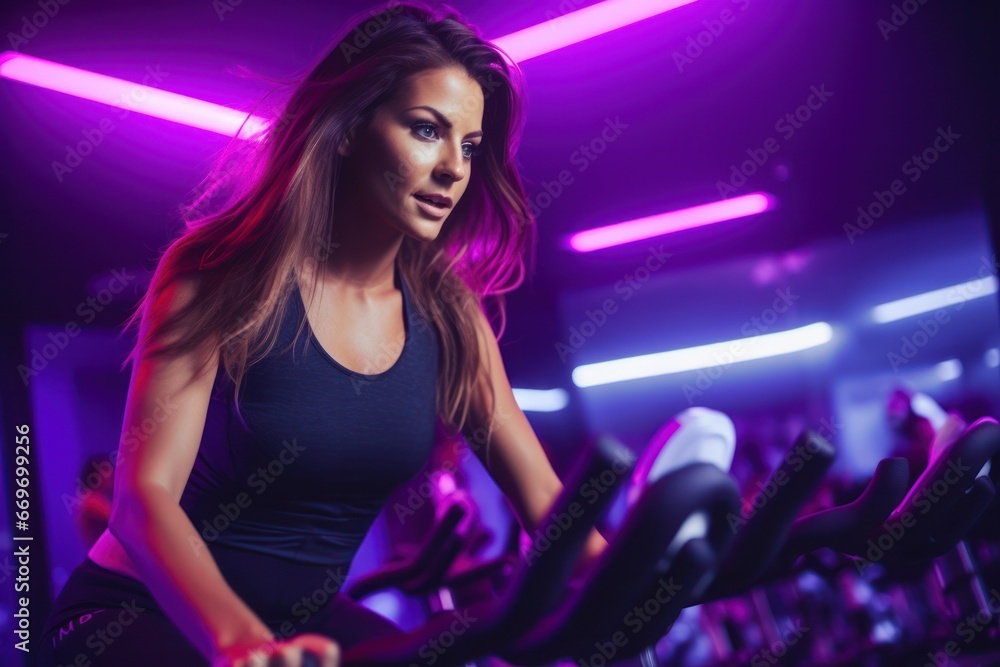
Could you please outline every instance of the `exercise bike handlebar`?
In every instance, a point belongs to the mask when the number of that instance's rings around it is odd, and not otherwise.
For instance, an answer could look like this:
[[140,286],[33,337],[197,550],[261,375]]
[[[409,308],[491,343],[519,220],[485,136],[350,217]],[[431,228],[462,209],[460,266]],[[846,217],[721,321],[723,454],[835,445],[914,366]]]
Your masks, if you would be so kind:
[[[750,518],[739,516],[738,493],[729,477],[707,464],[694,464],[676,470],[650,485],[580,589],[566,593],[569,576],[596,521],[635,465],[630,453],[611,438],[601,438],[575,466],[504,593],[498,599],[473,605],[460,615],[440,613],[412,633],[352,647],[344,656],[344,667],[407,667],[436,639],[450,632],[455,639],[450,648],[435,659],[437,667],[457,667],[479,656],[495,654],[517,665],[540,665],[561,657],[580,657],[593,647],[593,641],[620,631],[629,609],[654,595],[658,578],[676,578],[680,590],[663,605],[665,611],[632,635],[617,657],[629,657],[667,632],[682,607],[741,593],[794,563],[797,556],[827,545],[856,556],[862,545],[858,535],[877,537],[887,532],[889,523],[928,508],[897,542],[903,546],[893,550],[892,561],[920,559],[950,549],[993,499],[995,491],[988,477],[976,478],[976,472],[1000,451],[1000,424],[989,419],[977,422],[930,466],[907,494],[905,460],[882,460],[864,493],[851,504],[798,518],[798,512],[821,482],[835,455],[832,445],[813,432],[804,433],[768,480],[775,490]],[[614,482],[596,494],[588,482],[612,470]],[[713,529],[679,538],[698,515]],[[736,517],[736,530],[725,521]],[[937,494],[932,503],[926,494]]]
[[[561,608],[544,619],[529,633],[499,655],[505,661],[519,665],[543,665],[565,656],[577,657],[592,652],[594,643],[626,630],[627,620],[634,607],[654,598],[665,577],[671,578],[664,596],[659,596],[657,617],[665,626],[662,635],[683,608],[678,595],[690,595],[733,537],[725,521],[726,515],[738,510],[738,490],[730,477],[711,464],[694,463],[668,473],[644,489],[621,529],[595,564],[591,567],[581,588],[565,598]],[[646,645],[641,638],[633,636],[630,640],[637,651]],[[687,543],[696,540],[702,545],[683,551]]]
[[831,548],[865,562],[877,561],[889,566],[910,563],[940,556],[954,547],[988,507],[996,495],[994,485],[988,477],[975,477],[983,466],[1000,452],[1000,424],[989,417],[974,423],[942,452],[910,488],[908,483],[909,469],[905,459],[885,459],[880,462],[871,481],[863,494],[853,503],[802,517],[795,522],[790,537],[764,580],[776,579],[789,569],[798,557],[819,548]]
[[[978,519],[993,500],[995,490],[989,477],[976,477],[982,467],[1000,452],[1000,425],[993,418],[983,418],[974,423],[936,458],[917,480],[901,502],[882,525],[868,535],[868,542],[891,544],[891,548],[882,550],[885,564],[905,563],[940,556],[955,546],[965,533]],[[859,548],[848,554],[859,558],[866,558],[867,554]]]
[[419,592],[432,578],[443,573],[462,549],[461,536],[455,532],[467,512],[456,502],[448,505],[441,518],[436,522],[431,532],[416,551],[410,556],[387,564],[375,571],[357,580],[347,591],[347,595],[354,600],[360,600],[380,590],[395,587],[409,593]]
[[735,539],[715,579],[704,595],[693,603],[697,604],[740,594],[757,583],[781,549],[802,506],[817,489],[835,457],[835,450],[831,444],[815,432],[806,431],[798,439],[769,478],[763,489],[774,489],[770,495],[752,515],[746,518],[741,515],[733,516]]
[[769,581],[777,578],[788,572],[799,557],[820,548],[830,548],[846,553],[858,552],[866,536],[880,526],[906,495],[909,485],[909,464],[905,458],[888,458],[879,462],[872,478],[861,495],[854,502],[800,517],[792,525],[788,539],[761,581]]
[[[391,638],[364,642],[346,651],[342,661],[345,667],[407,667],[421,657],[419,653],[448,632],[456,640],[436,661],[437,667],[456,667],[483,655],[494,654],[521,636],[557,607],[576,562],[601,512],[610,504],[614,493],[628,477],[635,461],[629,451],[610,437],[601,437],[572,470],[563,489],[536,533],[531,549],[500,598],[473,605],[462,612],[436,614],[417,630]],[[609,471],[613,472],[611,484],[602,487],[604,491],[596,494],[591,482]]]

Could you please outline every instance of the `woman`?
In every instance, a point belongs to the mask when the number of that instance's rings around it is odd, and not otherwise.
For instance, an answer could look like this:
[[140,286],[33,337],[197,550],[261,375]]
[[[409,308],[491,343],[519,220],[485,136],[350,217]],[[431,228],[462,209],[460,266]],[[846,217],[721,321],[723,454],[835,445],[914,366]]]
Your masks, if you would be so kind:
[[[518,79],[499,51],[456,16],[420,6],[392,4],[351,25],[295,89],[280,116],[259,140],[242,142],[247,155],[217,183],[234,186],[228,199],[211,214],[192,213],[217,194],[213,188],[192,206],[185,232],[166,249],[131,323],[140,325],[122,433],[144,433],[120,452],[111,524],[60,593],[41,640],[42,665],[301,665],[304,650],[320,656],[325,667],[339,664],[340,652],[357,642],[401,632],[393,624],[336,593],[358,547],[393,488],[415,475],[429,458],[436,423],[463,434],[510,500],[527,532],[534,530],[562,486],[510,390],[495,336],[481,306],[488,295],[497,301],[521,283],[533,229],[514,159],[523,119]],[[594,532],[583,563],[595,557],[607,544]]]

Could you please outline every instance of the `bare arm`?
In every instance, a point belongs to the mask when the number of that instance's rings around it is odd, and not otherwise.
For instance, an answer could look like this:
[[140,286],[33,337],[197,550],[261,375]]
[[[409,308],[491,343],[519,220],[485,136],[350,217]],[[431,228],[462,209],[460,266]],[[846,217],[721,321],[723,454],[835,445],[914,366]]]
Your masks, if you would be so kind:
[[[484,314],[477,308],[477,318],[480,352],[495,394],[495,404],[490,414],[484,409],[473,410],[463,432],[475,452],[514,508],[523,528],[530,535],[546,517],[546,513],[563,487],[534,431],[523,412],[517,404],[504,367],[497,340]],[[607,547],[607,542],[595,528],[590,534],[581,560],[577,563],[574,576],[581,574]],[[492,423],[493,431],[488,453],[482,435]]]
[[[142,349],[134,362],[125,413],[123,435],[142,433],[143,437],[123,437],[116,475],[114,500],[108,529],[120,543],[161,608],[201,653],[211,660],[223,655],[241,655],[246,648],[274,640],[270,630],[227,584],[203,540],[179,504],[200,445],[218,361],[218,353],[212,349],[171,358],[153,358]],[[141,337],[151,321],[195,298],[196,287],[189,282],[168,289],[144,314]]]

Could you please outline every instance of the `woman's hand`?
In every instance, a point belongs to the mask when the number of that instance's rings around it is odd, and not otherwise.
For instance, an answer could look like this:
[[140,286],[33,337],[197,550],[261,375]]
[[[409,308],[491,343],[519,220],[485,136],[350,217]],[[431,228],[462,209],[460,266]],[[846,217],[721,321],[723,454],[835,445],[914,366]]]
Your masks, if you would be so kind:
[[[236,644],[220,652],[212,662],[212,667],[339,667],[341,656],[339,644],[324,635],[304,633],[283,641],[273,641]],[[304,657],[305,652],[312,653],[313,660]]]
[[603,553],[608,547],[608,543],[596,528],[591,530],[589,537],[584,549],[584,553],[580,557],[575,564],[570,579],[574,582],[579,586],[597,561],[599,560]]

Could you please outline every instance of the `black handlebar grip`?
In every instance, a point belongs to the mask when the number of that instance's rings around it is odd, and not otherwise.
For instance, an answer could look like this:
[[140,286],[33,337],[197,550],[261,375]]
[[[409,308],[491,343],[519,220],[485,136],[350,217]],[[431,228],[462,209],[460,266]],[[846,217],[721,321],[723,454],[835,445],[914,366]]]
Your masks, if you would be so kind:
[[746,590],[757,582],[766,571],[785,542],[790,529],[802,506],[820,485],[835,456],[835,448],[815,432],[807,431],[802,434],[783,459],[781,464],[772,474],[760,493],[771,496],[749,517],[734,517],[735,540],[715,580],[700,602],[732,596]]
[[863,542],[872,531],[878,528],[899,504],[907,493],[909,485],[909,462],[903,458],[891,458],[880,461],[871,480],[862,494],[851,503],[800,517],[793,524],[787,541],[775,559],[762,581],[768,581],[782,576],[788,572],[800,556],[821,548],[830,548],[846,553],[854,553],[864,549]]
[[508,628],[512,639],[531,629],[538,620],[556,609],[565,597],[564,589],[596,522],[603,510],[610,505],[620,487],[628,481],[635,463],[635,456],[616,440],[605,434],[596,441],[592,455],[579,460],[577,465],[569,476],[563,491],[554,502],[546,519],[538,530],[525,559],[532,566],[525,570],[524,588],[527,594],[519,597],[512,606],[510,613],[511,622]]
[[[404,634],[363,642],[346,651],[342,661],[343,667],[407,667],[423,658],[429,646],[436,645],[445,634],[455,639],[446,651],[434,657],[436,667],[457,667],[484,655],[495,654],[521,636],[547,614],[564,594],[568,578],[598,517],[614,498],[615,492],[628,478],[634,465],[634,457],[625,447],[610,437],[601,437],[578,461],[538,530],[532,548],[500,598],[471,605],[461,612],[435,614],[422,627]],[[455,632],[456,623],[461,627],[461,633]]]
[[[664,576],[673,577],[677,550],[682,549],[687,536],[678,534],[691,518],[704,520],[711,538],[712,564],[731,538],[725,519],[726,514],[738,510],[738,492],[731,478],[712,464],[696,463],[670,472],[647,487],[627,516],[624,524],[590,572],[581,589],[566,599],[558,611],[548,617],[520,641],[500,655],[504,660],[519,665],[543,665],[592,645],[595,639],[619,631],[631,610],[655,592]],[[696,582],[678,582],[682,589],[694,588]]]

